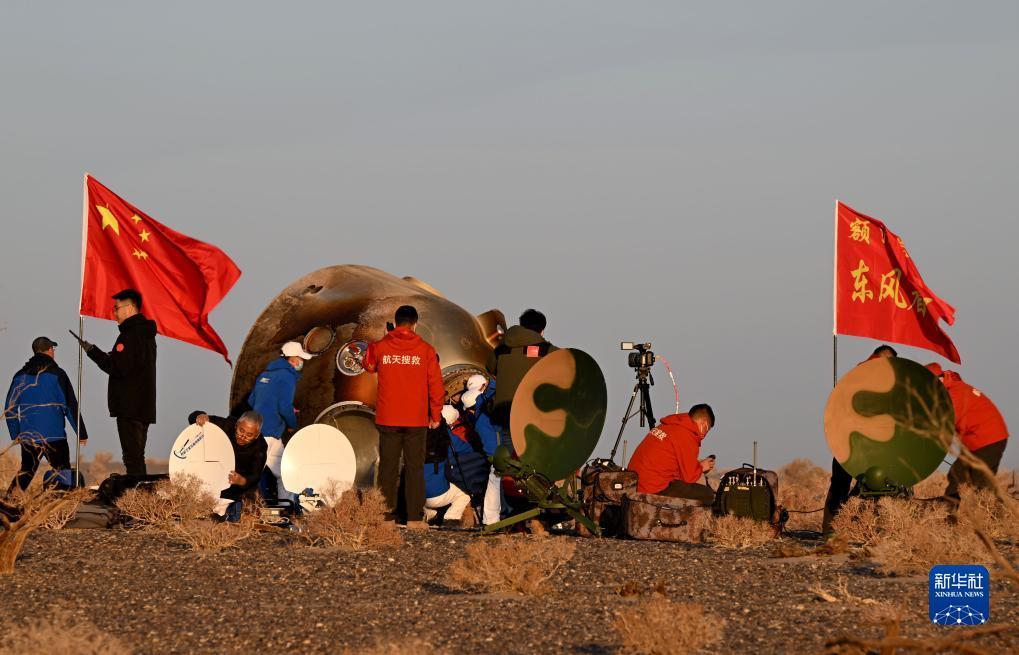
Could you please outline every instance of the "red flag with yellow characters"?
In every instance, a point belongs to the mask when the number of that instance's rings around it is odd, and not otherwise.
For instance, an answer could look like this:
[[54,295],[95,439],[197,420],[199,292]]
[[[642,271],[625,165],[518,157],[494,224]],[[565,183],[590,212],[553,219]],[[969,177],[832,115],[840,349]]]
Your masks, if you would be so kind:
[[113,320],[112,295],[126,288],[134,288],[143,295],[143,314],[156,322],[160,334],[220,353],[229,362],[227,348],[208,322],[208,315],[237,281],[241,272],[231,259],[219,249],[166,227],[114,193],[91,176],[85,175],[81,304],[80,315]]
[[954,308],[927,287],[901,239],[878,220],[860,213],[837,201],[835,233],[835,318],[834,325],[835,333],[869,338],[928,349],[941,355],[956,363],[962,363],[955,345],[938,323],[943,320],[950,325],[954,323]]

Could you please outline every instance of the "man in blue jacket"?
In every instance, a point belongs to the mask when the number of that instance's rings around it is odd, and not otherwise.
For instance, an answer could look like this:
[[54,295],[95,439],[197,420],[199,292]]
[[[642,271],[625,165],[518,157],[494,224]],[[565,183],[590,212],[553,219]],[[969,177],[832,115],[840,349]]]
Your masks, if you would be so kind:
[[291,341],[284,344],[281,350],[281,357],[271,362],[257,378],[247,400],[251,408],[263,417],[261,431],[268,445],[267,462],[260,486],[263,496],[270,502],[278,500],[280,494],[286,491],[282,487],[280,466],[284,444],[282,438],[287,428],[297,429],[297,418],[294,406],[296,388],[304,362],[311,359],[312,355],[306,352],[300,343]]
[[88,438],[83,419],[78,430],[78,404],[73,388],[67,375],[55,362],[56,343],[45,337],[39,337],[32,341],[33,356],[14,377],[4,405],[5,417],[11,438],[19,443],[21,450],[21,467],[8,489],[9,495],[17,485],[22,491],[28,487],[38,469],[41,457],[45,457],[56,472],[66,472],[67,481],[72,482],[69,448],[64,424],[66,420],[80,437],[81,444],[85,444]]

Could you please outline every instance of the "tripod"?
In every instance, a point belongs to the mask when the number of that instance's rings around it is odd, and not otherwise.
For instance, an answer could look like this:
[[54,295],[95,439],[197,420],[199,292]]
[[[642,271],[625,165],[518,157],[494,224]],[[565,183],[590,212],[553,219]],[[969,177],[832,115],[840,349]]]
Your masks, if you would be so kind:
[[[625,413],[621,423],[621,426],[610,455],[609,461],[614,463],[614,459],[627,423],[631,419],[639,415],[640,426],[644,428],[646,424],[653,427],[656,422],[651,405],[650,394],[650,387],[654,385],[654,380],[649,367],[637,367],[636,372],[637,381],[635,385]],[[637,410],[633,409],[638,393],[640,397],[640,404]]]

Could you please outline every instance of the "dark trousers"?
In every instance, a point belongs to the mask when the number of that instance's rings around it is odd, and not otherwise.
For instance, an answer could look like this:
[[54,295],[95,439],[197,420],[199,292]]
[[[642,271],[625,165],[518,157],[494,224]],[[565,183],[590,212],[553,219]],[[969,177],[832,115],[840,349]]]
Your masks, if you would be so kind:
[[145,460],[145,449],[149,424],[132,419],[117,417],[116,422],[122,450],[122,459],[128,475],[135,476],[143,476],[147,474]]
[[390,513],[395,514],[398,502],[397,492],[400,475],[400,463],[402,455],[404,469],[404,497],[408,521],[422,521],[425,499],[424,470],[425,450],[427,427],[396,427],[379,425],[378,429],[379,433],[379,456],[378,485],[384,496]]
[[53,470],[70,469],[70,459],[68,441],[64,439],[51,442],[39,442],[25,439],[19,441],[21,452],[21,465],[19,471],[12,481],[8,489],[9,495],[16,486],[23,491],[28,487],[37,471],[42,457],[46,458]]
[[681,481],[672,481],[664,490],[660,491],[657,495],[695,500],[706,506],[712,505],[715,498],[715,492],[705,485],[697,483],[688,483]]
[[[956,458],[948,473],[948,483],[944,496],[957,502],[960,498],[959,491],[959,484],[965,484],[980,488],[991,488],[991,482],[983,472],[975,469],[960,458]],[[973,451],[973,455],[985,463],[993,472],[997,473],[1007,442],[1007,438]]]
[[853,478],[833,457],[832,464],[832,470],[829,488],[825,502],[822,527],[822,532],[827,535],[831,530],[831,523],[837,513],[849,498]]

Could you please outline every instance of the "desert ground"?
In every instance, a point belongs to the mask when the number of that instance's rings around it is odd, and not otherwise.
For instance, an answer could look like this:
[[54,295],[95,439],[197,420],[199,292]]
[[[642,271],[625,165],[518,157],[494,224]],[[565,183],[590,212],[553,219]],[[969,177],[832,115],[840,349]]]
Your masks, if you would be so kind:
[[[967,522],[945,523],[933,503],[903,502],[873,512],[871,505],[849,507],[841,533],[853,535],[824,546],[814,530],[820,514],[796,514],[790,531],[780,538],[742,521],[719,522],[705,544],[526,536],[485,537],[472,530],[384,531],[352,534],[351,511],[372,511],[366,504],[299,532],[260,529],[253,520],[226,527],[179,514],[173,526],[149,517],[149,523],[103,530],[38,528],[29,535],[11,573],[0,577],[0,590],[9,601],[4,614],[6,642],[0,652],[159,653],[411,653],[625,653],[630,652],[779,653],[868,652],[836,639],[879,640],[889,634],[929,649],[893,652],[1019,652],[1019,586],[967,533]],[[953,561],[986,562],[992,570],[991,624],[1012,630],[982,635],[931,625],[927,617],[927,560],[948,557]],[[823,491],[824,470],[801,460],[784,468],[788,504],[814,501]],[[1014,525],[990,530],[999,556],[1014,564],[1019,558]],[[981,496],[981,521],[994,517],[989,501]],[[954,650],[950,640],[964,636],[965,651]],[[381,520],[367,519],[373,530]]]

